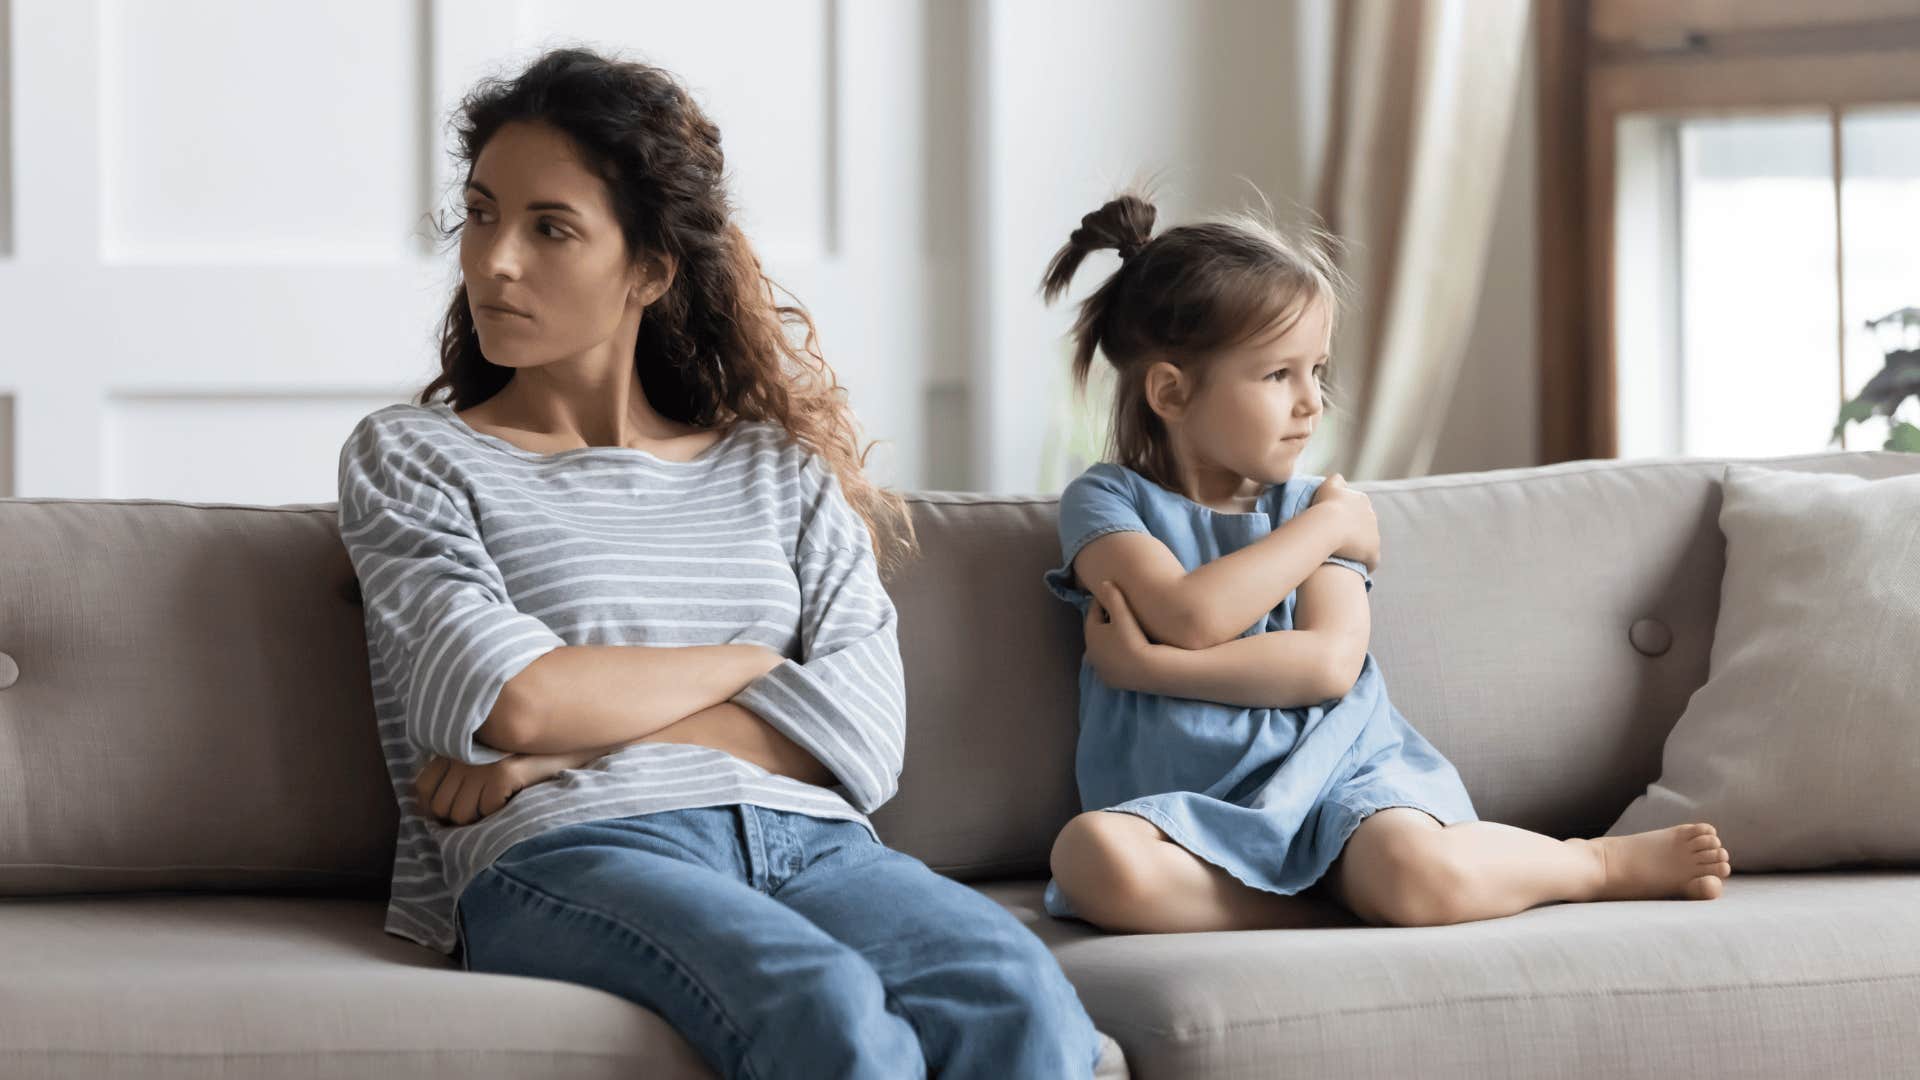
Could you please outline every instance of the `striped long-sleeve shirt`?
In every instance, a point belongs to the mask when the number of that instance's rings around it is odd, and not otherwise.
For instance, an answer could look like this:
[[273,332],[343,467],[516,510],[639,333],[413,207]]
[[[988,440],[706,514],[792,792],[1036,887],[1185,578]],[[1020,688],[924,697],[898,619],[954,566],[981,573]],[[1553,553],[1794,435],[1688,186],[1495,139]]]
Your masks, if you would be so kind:
[[[338,474],[340,531],[361,585],[378,730],[401,814],[386,930],[449,954],[456,950],[456,900],[470,880],[514,843],[565,824],[677,809],[741,803],[859,822],[894,793],[904,753],[904,687],[893,606],[880,583],[868,533],[824,461],[771,423],[741,422],[691,461],[669,461],[635,448],[601,446],[539,454],[470,427],[446,403],[389,405],[362,419],[341,449]],[[788,658],[732,698],[819,759],[840,782],[833,789],[785,778],[712,748],[660,742],[631,746],[522,790],[495,814],[465,827],[441,824],[413,795],[412,782],[430,754],[481,765],[505,756],[474,738],[507,681],[546,652],[574,645],[677,646],[758,643]]]

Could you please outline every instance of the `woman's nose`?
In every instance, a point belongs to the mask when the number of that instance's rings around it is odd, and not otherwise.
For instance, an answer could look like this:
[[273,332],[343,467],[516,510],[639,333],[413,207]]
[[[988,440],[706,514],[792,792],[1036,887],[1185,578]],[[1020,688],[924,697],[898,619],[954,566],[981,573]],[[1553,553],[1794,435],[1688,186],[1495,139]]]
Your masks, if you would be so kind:
[[517,278],[519,257],[516,242],[513,237],[513,229],[495,228],[484,242],[484,246],[480,254],[479,268],[486,276],[511,280]]

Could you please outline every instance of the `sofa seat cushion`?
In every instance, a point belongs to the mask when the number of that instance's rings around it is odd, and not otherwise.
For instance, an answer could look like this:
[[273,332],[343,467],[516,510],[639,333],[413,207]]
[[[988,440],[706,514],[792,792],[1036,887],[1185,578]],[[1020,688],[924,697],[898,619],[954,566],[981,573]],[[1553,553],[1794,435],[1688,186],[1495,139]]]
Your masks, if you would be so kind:
[[1714,1076],[1773,1077],[1906,1075],[1920,1055],[1920,872],[1890,871],[1735,874],[1719,901],[1554,904],[1498,920],[1435,928],[1347,927],[1229,934],[1107,935],[1044,915],[1038,882],[983,886],[1051,944],[1099,1027],[1121,1043],[1135,1078],[1318,1076]]
[[[458,1080],[498,1077],[712,1079],[712,1072],[658,1015],[607,992],[558,981],[466,972],[442,956],[383,932],[384,901],[260,895],[138,894],[0,899],[0,1076],[15,1080],[55,1077],[140,1078],[279,1077],[362,1079],[371,1076]],[[1100,1080],[1124,1080],[1125,1062],[1109,1039]]]
[[20,898],[0,902],[0,1075],[130,1077],[623,1077],[711,1077],[689,1047],[659,1017],[611,994],[555,981],[468,973],[442,956],[383,932],[383,903],[369,900],[249,895],[140,894],[108,897]]

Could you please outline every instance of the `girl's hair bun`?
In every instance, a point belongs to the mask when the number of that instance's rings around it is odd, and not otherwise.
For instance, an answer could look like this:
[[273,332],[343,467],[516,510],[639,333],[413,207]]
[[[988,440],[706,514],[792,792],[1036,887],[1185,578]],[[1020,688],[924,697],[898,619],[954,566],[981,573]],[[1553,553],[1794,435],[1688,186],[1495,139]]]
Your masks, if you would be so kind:
[[1152,203],[1138,193],[1123,194],[1083,217],[1079,227],[1071,233],[1068,242],[1053,256],[1043,280],[1042,297],[1050,302],[1065,290],[1085,256],[1095,251],[1111,249],[1117,251],[1123,263],[1136,255],[1150,243],[1157,210]]

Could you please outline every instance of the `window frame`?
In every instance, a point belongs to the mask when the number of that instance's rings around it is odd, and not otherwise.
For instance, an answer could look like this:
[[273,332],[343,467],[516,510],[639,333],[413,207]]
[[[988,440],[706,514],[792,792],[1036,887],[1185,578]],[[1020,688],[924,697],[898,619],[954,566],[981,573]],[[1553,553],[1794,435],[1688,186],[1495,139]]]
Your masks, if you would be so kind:
[[1538,109],[1539,409],[1542,462],[1617,457],[1619,444],[1614,281],[1617,124],[1627,114],[1666,113],[1682,116],[1745,115],[1827,108],[1834,127],[1834,154],[1839,155],[1838,112],[1853,106],[1920,104],[1920,0],[1827,0],[1812,10],[1799,0],[1563,0],[1534,4]]

